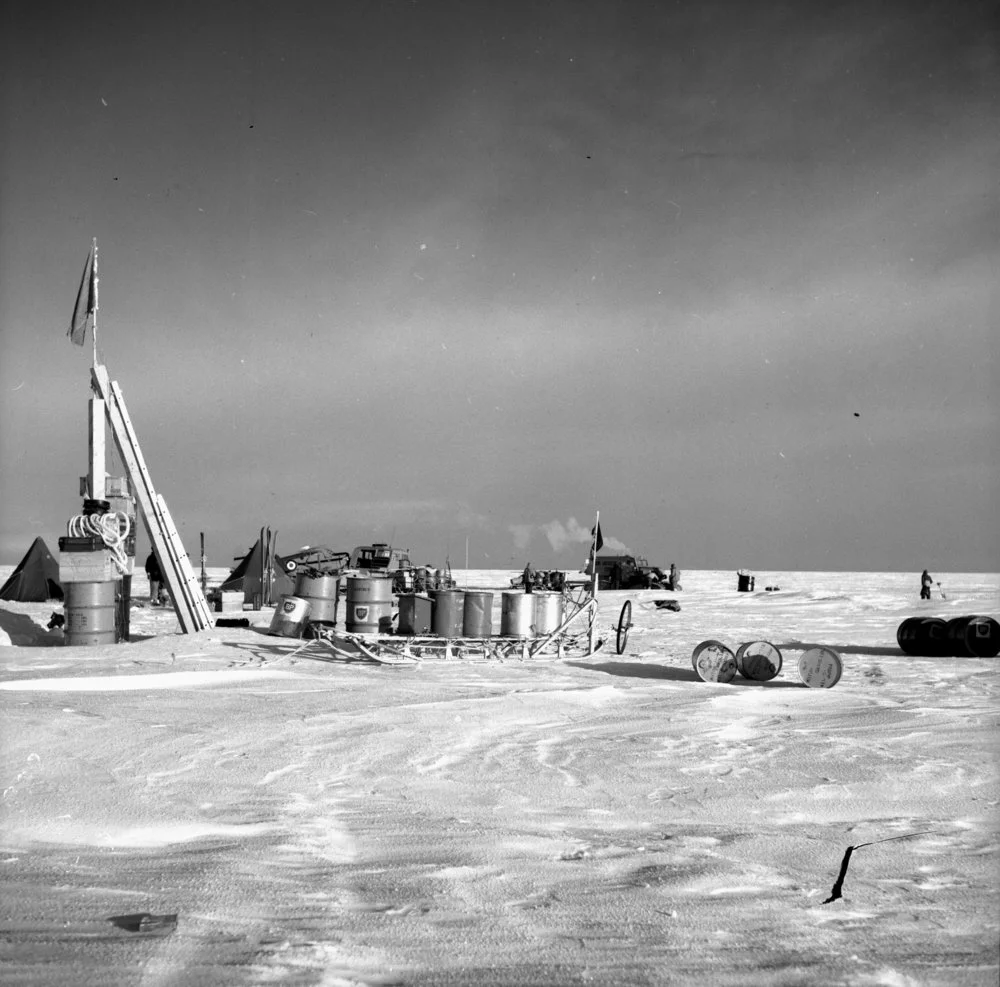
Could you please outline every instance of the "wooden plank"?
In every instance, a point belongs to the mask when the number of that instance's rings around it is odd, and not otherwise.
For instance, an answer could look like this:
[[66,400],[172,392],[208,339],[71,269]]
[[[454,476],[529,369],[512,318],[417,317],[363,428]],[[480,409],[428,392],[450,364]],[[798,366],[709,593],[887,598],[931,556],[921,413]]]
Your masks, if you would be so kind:
[[89,497],[96,500],[105,500],[106,464],[105,447],[106,443],[105,426],[106,409],[104,400],[98,397],[91,397],[89,404],[89,464],[88,479]]
[[156,494],[125,404],[124,397],[118,384],[109,380],[106,367],[97,363],[92,369],[93,389],[105,403],[107,417],[120,455],[127,468],[133,489],[144,517],[154,552],[173,600],[182,632],[191,633],[211,626],[211,618],[205,598],[196,580],[188,557],[162,497]]

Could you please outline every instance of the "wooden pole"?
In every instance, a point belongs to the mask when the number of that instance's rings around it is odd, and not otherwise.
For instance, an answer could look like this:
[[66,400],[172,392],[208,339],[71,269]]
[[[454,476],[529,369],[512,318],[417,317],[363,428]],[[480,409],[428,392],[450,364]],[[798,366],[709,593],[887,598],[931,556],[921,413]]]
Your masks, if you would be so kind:
[[205,593],[207,586],[206,565],[205,542],[205,537],[204,532],[200,532],[200,552],[201,572],[200,579],[202,592]]
[[99,300],[98,254],[97,238],[93,237],[93,251],[94,257],[93,274],[94,296],[94,320],[92,337],[93,341],[93,367],[98,366],[97,343]]
[[591,593],[592,605],[589,616],[589,652],[593,655],[595,648],[596,620],[598,607],[597,602],[599,578],[596,562],[597,550],[597,536],[599,529],[599,509],[596,513],[591,552]]
[[89,498],[96,500],[104,500],[106,496],[106,442],[105,421],[106,409],[104,400],[98,397],[91,397],[89,403],[89,449],[88,482]]

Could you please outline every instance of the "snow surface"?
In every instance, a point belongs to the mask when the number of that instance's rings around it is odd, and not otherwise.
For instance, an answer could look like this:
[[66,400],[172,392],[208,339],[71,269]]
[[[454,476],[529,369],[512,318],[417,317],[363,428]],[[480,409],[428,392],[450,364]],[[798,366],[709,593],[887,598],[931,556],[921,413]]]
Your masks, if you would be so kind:
[[[0,603],[0,689],[3,799],[0,979],[6,985],[611,985],[996,985],[998,978],[1000,852],[997,763],[998,659],[913,658],[900,653],[894,632],[906,615],[998,614],[1000,576],[936,573],[946,597],[920,602],[916,573],[757,573],[756,594],[736,593],[736,572],[691,572],[681,592],[602,592],[598,625],[606,647],[592,657],[508,662],[430,659],[405,667],[341,661],[319,647],[292,655],[303,642],[267,635],[271,611],[245,613],[253,626],[182,635],[171,610],[133,609],[132,642],[95,648],[69,647],[44,625],[61,604]],[[730,645],[765,638],[783,650],[785,668],[771,683],[705,684],[691,668],[692,648],[709,637]],[[821,643],[841,653],[845,674],[833,690],[808,689],[797,677],[801,651]],[[460,586],[495,587],[494,628],[511,572],[456,572]],[[634,602],[626,653],[615,655],[613,633],[624,600]],[[848,847],[854,847],[838,898],[833,893]],[[653,606],[664,597],[679,601],[679,613]]]

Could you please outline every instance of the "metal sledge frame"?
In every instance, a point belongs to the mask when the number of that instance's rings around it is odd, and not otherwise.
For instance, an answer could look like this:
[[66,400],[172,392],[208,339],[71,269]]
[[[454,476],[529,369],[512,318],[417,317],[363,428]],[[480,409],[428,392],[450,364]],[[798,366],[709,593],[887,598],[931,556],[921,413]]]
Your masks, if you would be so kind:
[[[300,655],[317,645],[330,649],[337,657],[350,661],[367,661],[388,664],[405,664],[421,662],[425,659],[521,661],[581,657],[593,654],[603,646],[603,640],[594,641],[594,626],[597,609],[597,599],[592,595],[567,617],[558,628],[541,637],[492,637],[488,638],[362,634],[349,633],[323,627],[313,627],[314,637],[288,655]],[[588,626],[583,632],[569,633],[570,626],[584,615],[588,618]]]

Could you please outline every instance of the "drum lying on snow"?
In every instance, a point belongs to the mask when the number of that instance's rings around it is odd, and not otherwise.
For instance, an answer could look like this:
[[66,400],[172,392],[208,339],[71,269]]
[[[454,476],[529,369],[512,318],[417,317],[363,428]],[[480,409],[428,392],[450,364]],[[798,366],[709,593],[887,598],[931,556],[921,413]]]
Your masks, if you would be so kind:
[[991,617],[973,615],[954,618],[946,623],[946,636],[950,645],[949,652],[953,657],[996,657],[1000,651],[1000,624]]
[[780,672],[782,665],[782,656],[780,650],[770,642],[764,641],[755,641],[741,644],[736,651],[735,658],[738,672],[745,678],[757,681],[768,681],[774,678]]
[[827,647],[817,647],[804,652],[798,662],[799,675],[803,682],[810,688],[831,688],[839,682],[843,669],[843,664],[840,655],[832,649]]
[[737,671],[735,656],[731,650],[719,641],[709,640],[697,645],[692,654],[692,663],[700,678],[707,682],[714,682],[727,683],[733,680]]
[[952,645],[948,638],[948,622],[940,618],[917,616],[905,619],[898,627],[896,636],[899,647],[907,654],[912,656],[941,657],[951,655]]

